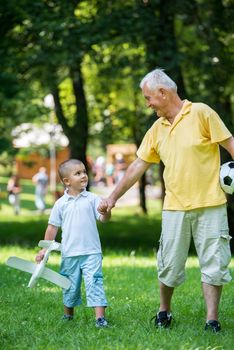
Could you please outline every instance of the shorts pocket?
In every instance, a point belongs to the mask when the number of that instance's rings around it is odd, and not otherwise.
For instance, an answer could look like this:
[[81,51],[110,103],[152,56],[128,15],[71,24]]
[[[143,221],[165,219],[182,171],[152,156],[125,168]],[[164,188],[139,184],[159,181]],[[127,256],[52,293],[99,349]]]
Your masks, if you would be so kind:
[[222,230],[220,233],[220,255],[222,267],[228,266],[229,262],[230,264],[231,258],[230,241],[232,238],[227,230]]
[[161,235],[159,242],[159,247],[157,253],[157,262],[159,270],[161,267],[161,269],[164,268],[163,250],[163,239]]
[[224,241],[231,242],[229,241],[233,238],[228,234],[224,233],[225,234],[221,233],[220,238],[226,240]]

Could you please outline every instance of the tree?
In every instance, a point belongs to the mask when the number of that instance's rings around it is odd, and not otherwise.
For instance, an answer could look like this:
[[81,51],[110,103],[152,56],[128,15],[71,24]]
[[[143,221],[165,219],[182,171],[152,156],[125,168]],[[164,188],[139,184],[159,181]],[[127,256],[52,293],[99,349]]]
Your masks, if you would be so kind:
[[[0,74],[1,81],[7,78],[8,86],[4,93],[5,115],[10,115],[9,99],[5,97],[16,89],[10,102],[13,114],[19,121],[23,110],[23,117],[33,115],[46,114],[42,103],[43,97],[50,92],[54,95],[57,118],[70,142],[71,155],[85,161],[89,134],[101,141],[103,149],[108,142],[135,142],[138,146],[146,130],[152,123],[155,117],[146,112],[139,87],[139,83],[144,74],[156,67],[162,67],[177,82],[180,97],[207,102],[218,111],[228,126],[233,130],[232,103],[232,93],[233,79],[226,72],[232,69],[230,58],[232,54],[231,43],[231,1],[211,0],[208,5],[205,0],[193,0],[189,2],[182,0],[158,0],[105,2],[100,0],[65,2],[61,0],[55,2],[39,0],[35,2],[24,0],[8,2],[3,17],[5,25],[1,27],[4,39],[0,44],[0,48],[6,75]],[[145,180],[143,176],[140,186],[141,206],[146,211],[144,188]],[[39,96],[35,104],[35,92]],[[24,103],[31,98],[33,103]],[[7,54],[4,60],[4,49]]]

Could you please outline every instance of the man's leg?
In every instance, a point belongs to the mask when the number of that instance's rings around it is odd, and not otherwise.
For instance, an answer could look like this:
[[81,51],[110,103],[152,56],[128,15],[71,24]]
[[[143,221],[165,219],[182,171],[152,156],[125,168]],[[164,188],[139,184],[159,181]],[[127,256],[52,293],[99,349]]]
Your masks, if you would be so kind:
[[171,310],[171,301],[174,290],[174,288],[166,286],[166,285],[161,282],[160,283],[160,304],[159,311],[165,311],[170,312]]
[[218,309],[222,291],[222,285],[230,281],[231,277],[228,269],[228,265],[231,259],[229,239],[229,234],[226,208],[225,204],[220,206],[202,208],[196,211],[196,215],[193,230],[194,241],[198,256],[201,268],[203,292],[207,310],[205,330],[211,329],[216,333],[220,331],[221,327],[218,321]]
[[183,283],[185,278],[185,265],[189,249],[191,236],[189,218],[186,218],[186,213],[182,211],[163,211],[162,216],[162,229],[159,248],[157,254],[157,258],[158,276],[160,288],[160,301],[159,312],[157,312],[155,319],[155,325],[160,328],[166,328],[170,327],[172,318],[171,311],[171,302],[174,290],[175,287]]
[[207,310],[207,320],[214,320],[218,321],[218,309],[222,291],[222,286],[216,286],[208,284],[203,282],[202,284],[203,292],[206,304]]
[[166,328],[170,327],[172,319],[171,310],[171,301],[174,290],[174,288],[166,285],[160,281],[159,280],[160,290],[160,303],[159,310],[156,315],[155,318],[155,326],[159,328]]

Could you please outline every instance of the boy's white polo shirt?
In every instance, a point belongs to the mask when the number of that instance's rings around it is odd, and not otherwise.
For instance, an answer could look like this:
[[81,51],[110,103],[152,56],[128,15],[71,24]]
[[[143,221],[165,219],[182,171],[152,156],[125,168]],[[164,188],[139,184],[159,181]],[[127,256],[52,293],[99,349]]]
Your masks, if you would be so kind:
[[63,196],[56,201],[50,215],[48,223],[53,225],[62,229],[62,256],[67,257],[101,253],[101,245],[96,222],[99,218],[100,214],[97,209],[101,199],[95,194],[94,194],[85,190],[75,197],[68,195],[67,191],[65,191]]

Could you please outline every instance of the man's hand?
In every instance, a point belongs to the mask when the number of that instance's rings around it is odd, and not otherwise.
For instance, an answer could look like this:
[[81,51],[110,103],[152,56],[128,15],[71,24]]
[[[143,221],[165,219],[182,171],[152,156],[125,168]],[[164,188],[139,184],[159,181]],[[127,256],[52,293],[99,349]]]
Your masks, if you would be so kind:
[[108,199],[102,199],[102,200],[99,205],[98,207],[98,211],[101,215],[105,215],[106,213],[111,211],[111,210],[115,205],[115,201],[110,198],[106,198]]
[[119,182],[114,190],[107,199],[102,200],[98,208],[99,213],[103,215],[108,212],[110,212],[113,207],[114,207],[116,202],[129,188],[135,184],[149,167],[151,163],[146,162],[140,158],[136,158],[130,165],[121,181]]
[[35,259],[38,264],[43,260],[45,253],[47,249],[43,248],[45,249],[40,250]]

